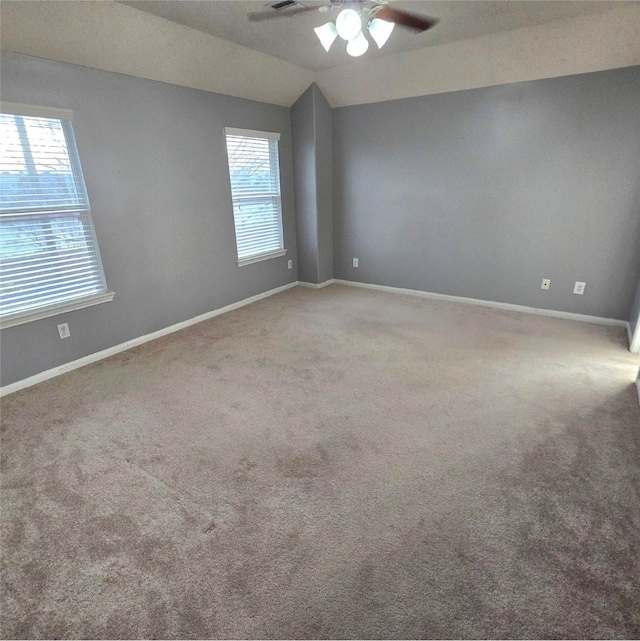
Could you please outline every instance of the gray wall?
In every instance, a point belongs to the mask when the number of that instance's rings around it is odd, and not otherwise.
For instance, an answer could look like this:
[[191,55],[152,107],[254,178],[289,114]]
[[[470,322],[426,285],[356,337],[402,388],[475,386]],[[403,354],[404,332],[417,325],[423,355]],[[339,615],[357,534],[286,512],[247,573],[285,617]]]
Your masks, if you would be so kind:
[[[640,222],[637,178],[640,172],[640,69],[632,68],[331,110],[317,87],[312,86],[291,109],[14,54],[2,55],[2,99],[73,109],[75,130],[109,288],[117,293],[113,302],[2,330],[2,386],[9,383],[298,279],[297,270],[287,271],[287,260],[300,261],[300,279],[318,283],[333,277],[624,319],[640,305]],[[286,257],[237,268],[223,126],[279,131]],[[300,248],[296,248],[291,127],[296,131],[296,170]],[[61,341],[55,329],[59,322],[69,322],[72,338]],[[576,279],[588,282],[584,297],[570,294]],[[539,290],[541,278],[552,278],[550,291]],[[360,268],[350,266],[353,256],[360,258]]]
[[[81,357],[296,280],[296,270],[287,270],[287,259],[296,258],[290,116],[286,108],[66,64],[12,54],[2,55],[2,100],[73,109],[75,131],[109,288],[117,294],[112,302],[2,330],[2,386]],[[235,238],[223,126],[282,132],[280,147],[284,237],[288,254],[283,257],[242,267],[236,265]],[[72,337],[61,341],[57,336],[56,323],[68,322]]]
[[318,189],[317,209],[318,215],[319,276],[320,283],[333,278],[333,164],[332,131],[332,110],[319,88],[314,84],[314,99],[316,154],[316,178]]
[[313,84],[302,95],[291,108],[297,233],[299,277],[301,281],[319,283],[333,278],[332,149],[332,110],[317,86]]
[[[640,275],[640,218],[635,202],[640,172],[640,67],[335,109],[333,115],[334,193],[334,273],[338,278],[627,320]],[[584,296],[571,294],[575,280],[587,282]],[[543,278],[551,278],[550,291],[539,289]],[[352,257],[359,257],[360,268],[352,268]]]
[[632,336],[637,329],[640,323],[640,282],[639,282],[633,303],[629,319]]
[[[631,311],[629,316],[629,320],[632,336],[640,325],[640,280],[639,280],[632,305]],[[638,176],[638,182],[636,192],[635,210],[637,213],[638,218],[640,218],[640,176]],[[640,262],[640,256],[637,261]],[[640,255],[640,250],[637,251]],[[640,102],[640,96],[639,98],[639,104]]]
[[313,85],[311,85],[300,97],[291,108],[291,124],[294,166],[295,203],[298,256],[298,276],[301,281],[318,283],[318,273],[317,203],[316,162],[315,143]]

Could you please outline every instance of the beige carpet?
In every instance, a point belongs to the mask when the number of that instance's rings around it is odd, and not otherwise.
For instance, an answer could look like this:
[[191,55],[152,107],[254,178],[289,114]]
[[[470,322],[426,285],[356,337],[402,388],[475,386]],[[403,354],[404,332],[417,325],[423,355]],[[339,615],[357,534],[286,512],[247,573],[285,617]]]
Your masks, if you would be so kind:
[[640,360],[626,350],[625,330],[336,286],[320,290],[295,289],[10,396],[3,400],[2,471],[2,636],[7,637],[171,638],[250,637],[394,638],[640,637],[640,410],[632,380]]

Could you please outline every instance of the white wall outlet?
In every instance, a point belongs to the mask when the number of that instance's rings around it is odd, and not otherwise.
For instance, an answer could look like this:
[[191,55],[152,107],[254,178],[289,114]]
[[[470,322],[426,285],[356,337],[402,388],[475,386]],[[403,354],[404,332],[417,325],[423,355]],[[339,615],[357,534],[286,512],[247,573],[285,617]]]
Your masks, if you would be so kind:
[[357,258],[353,258],[353,267],[358,267],[359,265],[359,259]]
[[543,279],[542,282],[541,289],[546,290],[548,290],[550,287],[550,279]]
[[69,328],[68,323],[64,323],[62,324],[58,324],[57,327],[60,339],[64,339],[70,337],[70,332]]
[[293,262],[292,260],[288,260],[287,266],[288,264],[288,269],[292,269],[293,267]]
[[586,283],[584,282],[578,282],[578,280],[575,284],[573,292],[574,294],[578,294],[580,295],[584,294],[585,286],[586,288]]

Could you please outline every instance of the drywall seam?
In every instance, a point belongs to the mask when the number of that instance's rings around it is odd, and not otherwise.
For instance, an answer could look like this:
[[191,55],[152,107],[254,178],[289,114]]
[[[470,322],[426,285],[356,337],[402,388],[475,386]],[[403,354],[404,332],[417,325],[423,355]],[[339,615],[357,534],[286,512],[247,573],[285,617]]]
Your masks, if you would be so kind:
[[297,286],[298,280],[285,285],[272,289],[237,302],[148,334],[136,338],[67,363],[5,386],[0,388],[0,397],[10,394],[95,362],[99,361],[114,355],[145,343],[181,330],[193,325],[245,306]]
[[445,301],[467,304],[538,315],[609,326],[625,327],[628,329],[629,325],[627,321],[560,311],[540,308],[536,308],[514,304],[441,294],[437,293],[358,282],[339,279],[335,279],[333,283],[392,293]]

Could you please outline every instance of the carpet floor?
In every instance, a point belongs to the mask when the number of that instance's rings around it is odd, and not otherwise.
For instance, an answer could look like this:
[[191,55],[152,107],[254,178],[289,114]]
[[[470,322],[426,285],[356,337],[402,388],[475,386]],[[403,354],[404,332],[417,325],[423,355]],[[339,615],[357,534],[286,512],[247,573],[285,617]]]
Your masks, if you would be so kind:
[[623,329],[364,290],[336,285],[318,291],[296,288],[4,398],[2,410],[2,637],[36,638],[640,638],[640,409],[633,382],[640,360],[628,352]]

